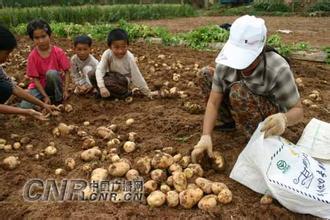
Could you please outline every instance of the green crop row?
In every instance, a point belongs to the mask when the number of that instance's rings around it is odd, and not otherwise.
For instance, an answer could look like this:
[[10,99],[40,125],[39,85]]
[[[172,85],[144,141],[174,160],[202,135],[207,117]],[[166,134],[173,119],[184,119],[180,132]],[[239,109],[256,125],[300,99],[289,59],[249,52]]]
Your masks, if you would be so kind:
[[15,26],[22,23],[26,23],[35,18],[42,18],[50,22],[60,22],[82,24],[87,22],[92,23],[105,23],[116,22],[122,19],[128,20],[151,19],[155,19],[176,17],[195,16],[197,13],[193,7],[189,5],[169,4],[152,4],[150,5],[132,5],[94,6],[90,5],[86,6],[60,7],[57,6],[47,7],[19,8],[6,8],[0,9],[0,23],[7,26]]

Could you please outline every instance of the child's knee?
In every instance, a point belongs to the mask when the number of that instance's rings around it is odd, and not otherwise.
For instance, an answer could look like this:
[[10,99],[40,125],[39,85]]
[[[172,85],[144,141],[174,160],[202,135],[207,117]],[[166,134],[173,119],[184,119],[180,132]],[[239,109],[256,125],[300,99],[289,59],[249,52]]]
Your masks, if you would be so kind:
[[90,74],[94,74],[95,72],[95,68],[92,67],[92,66],[86,65],[88,66],[83,67],[82,71],[84,74],[85,75],[89,76]]
[[13,91],[12,85],[8,82],[4,81],[5,82],[0,82],[0,93],[1,95],[0,100],[0,104],[2,104],[6,102],[9,98],[12,95]]
[[55,70],[49,70],[49,72],[48,70],[46,74],[47,80],[56,80],[60,78],[59,76],[59,72]]

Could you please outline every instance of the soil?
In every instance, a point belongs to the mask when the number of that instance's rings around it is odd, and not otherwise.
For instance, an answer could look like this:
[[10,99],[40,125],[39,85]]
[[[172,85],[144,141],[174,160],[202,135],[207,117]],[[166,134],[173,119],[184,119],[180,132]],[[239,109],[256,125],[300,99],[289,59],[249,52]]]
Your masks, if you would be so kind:
[[[141,140],[138,143],[138,150],[128,154],[122,152],[120,155],[133,161],[136,157],[154,154],[154,150],[166,147],[173,147],[182,154],[188,154],[200,137],[203,114],[190,114],[183,109],[182,104],[188,101],[204,106],[204,100],[199,87],[193,64],[197,64],[201,67],[209,64],[213,65],[217,52],[209,52],[197,51],[183,47],[169,47],[139,43],[132,43],[131,50],[139,59],[138,64],[152,90],[161,82],[169,81],[171,85],[185,91],[188,95],[187,99],[174,98],[149,100],[143,97],[134,99],[132,103],[96,99],[92,97],[83,97],[71,96],[68,103],[72,104],[74,110],[70,113],[64,113],[46,122],[41,122],[28,119],[22,121],[16,116],[2,115],[0,119],[2,126],[0,137],[7,139],[11,144],[15,142],[9,138],[12,133],[31,138],[34,149],[28,153],[24,148],[8,152],[0,151],[0,160],[11,155],[19,156],[21,163],[18,168],[8,171],[0,168],[0,207],[1,219],[49,219],[58,218],[87,219],[214,219],[314,219],[309,215],[302,215],[291,212],[276,202],[269,205],[260,205],[259,201],[262,196],[232,180],[228,176],[239,154],[247,143],[240,131],[225,133],[215,131],[213,136],[214,148],[222,152],[226,160],[227,165],[225,170],[221,172],[207,170],[205,176],[211,180],[224,182],[233,192],[233,202],[226,205],[218,205],[216,209],[210,212],[205,212],[195,208],[188,210],[181,208],[169,208],[165,206],[153,209],[143,204],[136,203],[86,202],[27,202],[23,200],[22,189],[26,181],[32,178],[49,179],[49,178],[62,179],[84,178],[89,179],[89,175],[83,172],[82,167],[84,163],[80,158],[82,140],[76,135],[72,134],[66,137],[54,138],[51,130],[61,122],[82,126],[84,121],[90,121],[91,125],[82,129],[95,137],[99,148],[107,149],[106,142],[96,137],[95,130],[99,125],[119,124],[118,134],[124,135],[132,131],[137,132]],[[318,109],[304,107],[305,113],[304,120],[296,126],[288,129],[284,136],[296,144],[305,126],[313,116],[330,123],[330,83],[329,66],[310,62],[293,61],[292,66],[295,76],[301,78],[306,86],[300,91],[302,98],[306,98],[314,88],[321,92],[322,101],[318,103]],[[31,43],[27,37],[19,38],[19,47],[14,51],[6,68],[7,73],[21,80],[25,71],[24,59],[28,54]],[[69,157],[73,157],[77,164],[76,168],[61,177],[55,176],[54,172],[56,168],[64,167],[64,160]],[[58,151],[57,155],[35,161],[34,156],[48,146],[50,141],[54,141]],[[55,44],[66,49],[71,56],[71,42],[67,39],[61,39],[55,38]],[[105,43],[96,42],[94,46],[94,53],[98,59],[106,47]],[[162,63],[170,65],[179,61],[185,67],[181,70],[166,70]],[[182,75],[179,82],[174,82],[171,75],[176,72]],[[136,122],[130,127],[125,126],[125,121],[129,118],[134,118]],[[149,70],[153,65],[150,61],[155,61],[159,66],[154,73]],[[110,162],[104,161],[97,164],[101,167],[107,168]],[[187,86],[188,81],[193,81],[197,86],[192,88]],[[167,58],[163,60],[157,58],[159,54],[164,54]],[[185,138],[185,141],[178,141],[178,138]]]

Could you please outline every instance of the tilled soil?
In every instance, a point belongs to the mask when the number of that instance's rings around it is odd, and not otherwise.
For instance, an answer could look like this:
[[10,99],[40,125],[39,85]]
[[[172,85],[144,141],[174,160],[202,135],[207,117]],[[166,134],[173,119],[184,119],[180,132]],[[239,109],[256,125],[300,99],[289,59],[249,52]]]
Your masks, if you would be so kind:
[[[137,150],[129,154],[121,152],[120,156],[133,160],[140,156],[153,155],[155,150],[165,147],[173,147],[182,154],[188,154],[200,137],[203,114],[189,114],[182,106],[184,102],[188,101],[199,104],[204,107],[204,99],[199,88],[194,65],[197,64],[201,67],[209,64],[213,65],[217,52],[201,52],[182,47],[169,47],[139,43],[132,43],[131,50],[138,59],[139,67],[151,89],[166,81],[170,81],[170,87],[175,86],[187,93],[188,97],[184,99],[178,98],[149,100],[145,98],[135,98],[131,104],[121,101],[100,100],[93,97],[82,97],[72,96],[68,101],[74,108],[73,112],[63,114],[46,122],[39,122],[28,119],[23,121],[14,116],[2,115],[0,119],[2,126],[0,133],[0,138],[6,138],[11,144],[15,141],[9,139],[12,133],[31,138],[34,146],[33,152],[27,152],[24,148],[8,152],[0,151],[0,160],[12,154],[20,158],[21,164],[15,170],[9,171],[0,168],[0,211],[2,219],[70,218],[95,219],[210,219],[312,219],[312,216],[292,213],[277,202],[270,205],[259,205],[260,195],[232,180],[228,176],[239,154],[247,143],[240,131],[225,133],[215,131],[213,137],[214,148],[223,153],[227,164],[226,168],[222,173],[211,170],[206,171],[205,177],[211,180],[224,182],[233,191],[233,202],[227,205],[220,205],[214,210],[208,213],[195,208],[188,210],[181,208],[169,208],[165,206],[153,209],[143,204],[135,203],[126,203],[116,204],[109,202],[27,202],[23,200],[22,189],[26,181],[32,178],[49,179],[65,179],[84,178],[89,179],[89,175],[82,171],[83,162],[80,158],[82,140],[76,135],[72,134],[66,137],[54,138],[51,130],[61,122],[82,126],[84,121],[90,121],[91,125],[84,128],[86,132],[94,136],[100,149],[107,149],[106,142],[95,136],[96,127],[103,125],[116,124],[120,126],[117,134],[124,135],[132,131],[138,133],[139,138]],[[329,67],[325,65],[306,62],[292,61],[292,68],[296,77],[301,77],[306,87],[300,89],[302,98],[306,98],[314,88],[321,92],[322,100],[316,109],[305,108],[305,116],[303,122],[294,127],[288,129],[284,136],[294,143],[298,140],[304,127],[311,118],[315,117],[330,122],[330,82]],[[24,58],[28,54],[27,46],[32,44],[25,36],[19,40],[19,47],[14,52],[10,63],[6,68],[7,73],[21,80],[25,70]],[[60,178],[54,174],[55,168],[64,168],[64,160],[69,157],[75,158],[77,167]],[[54,141],[58,150],[55,156],[35,160],[34,156],[48,146],[50,141]],[[66,39],[55,39],[57,45],[67,50],[71,56],[71,42]],[[105,43],[98,43],[94,44],[94,54],[99,58],[101,54],[106,48]],[[183,65],[183,69],[173,70],[167,70],[162,64],[171,65],[179,61]],[[135,123],[130,127],[125,126],[125,122],[128,118],[135,118]],[[179,73],[181,77],[179,82],[173,82],[172,73]],[[108,168],[109,161],[99,162],[98,166]],[[193,81],[196,86],[191,88],[187,86],[188,81]],[[156,57],[161,54],[167,57],[163,60]],[[151,66],[155,67],[155,72],[151,71]],[[158,63],[157,68],[153,62]]]

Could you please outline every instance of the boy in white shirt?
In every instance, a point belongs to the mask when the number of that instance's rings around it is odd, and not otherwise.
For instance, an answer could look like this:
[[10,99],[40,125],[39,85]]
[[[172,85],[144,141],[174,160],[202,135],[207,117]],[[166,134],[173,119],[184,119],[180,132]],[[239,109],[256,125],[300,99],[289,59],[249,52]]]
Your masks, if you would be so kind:
[[105,98],[109,97],[116,98],[124,98],[131,95],[130,87],[130,83],[139,88],[142,93],[151,99],[151,93],[149,88],[138,67],[133,54],[128,50],[129,42],[128,36],[127,32],[122,29],[118,28],[113,30],[108,34],[108,38],[107,42],[109,47],[103,54],[100,62],[97,67],[95,77],[90,78],[92,85],[98,89],[99,89],[101,97]]
[[88,77],[95,75],[96,68],[98,64],[98,60],[92,55],[89,53],[91,52],[92,40],[89,36],[82,35],[74,38],[74,49],[75,55],[72,56],[71,61],[71,75],[74,82],[76,86],[74,93],[80,95],[85,94],[91,91],[93,87]]

